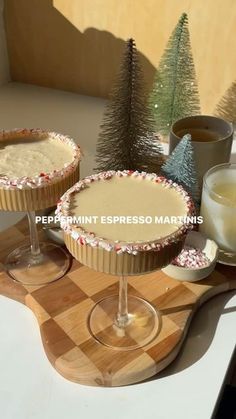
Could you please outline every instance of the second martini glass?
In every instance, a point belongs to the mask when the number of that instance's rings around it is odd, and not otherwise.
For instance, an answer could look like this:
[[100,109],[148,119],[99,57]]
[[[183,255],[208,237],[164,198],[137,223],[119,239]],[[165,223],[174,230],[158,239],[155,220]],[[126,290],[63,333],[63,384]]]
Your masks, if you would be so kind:
[[[30,142],[39,141],[43,141],[49,138],[55,140],[55,154],[57,145],[61,142],[67,147],[70,152],[72,157],[71,161],[59,170],[55,170],[50,173],[41,173],[33,178],[25,177],[10,179],[6,176],[0,174],[0,209],[10,211],[27,211],[30,235],[30,244],[20,246],[15,249],[8,255],[5,266],[7,272],[12,279],[23,284],[30,285],[39,285],[52,282],[62,277],[69,268],[70,260],[69,256],[63,248],[53,243],[45,242],[39,243],[37,228],[35,221],[35,211],[54,206],[58,201],[61,195],[79,179],[79,173],[80,151],[78,147],[71,138],[57,133],[39,129],[17,129],[8,131],[1,131],[0,136],[0,152],[8,144],[14,147],[15,144],[21,144],[21,147]],[[11,163],[14,168],[14,158]]]

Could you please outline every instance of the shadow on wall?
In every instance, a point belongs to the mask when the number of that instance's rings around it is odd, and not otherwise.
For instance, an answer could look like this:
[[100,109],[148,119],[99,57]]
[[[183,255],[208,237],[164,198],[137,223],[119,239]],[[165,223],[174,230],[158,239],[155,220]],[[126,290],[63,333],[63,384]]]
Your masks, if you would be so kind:
[[9,70],[8,61],[7,50],[6,46],[5,33],[3,19],[2,13],[4,5],[3,4],[3,0],[0,0],[0,85],[2,85],[8,82],[10,77],[9,76]]
[[[124,40],[117,38],[107,31],[100,31],[94,28],[88,28],[82,33],[53,7],[53,0],[9,0],[5,2],[4,15],[10,64],[11,79],[15,81],[33,84],[96,96],[107,97],[111,88],[114,78],[119,67],[121,55],[124,47]],[[145,78],[150,84],[156,69],[144,55],[140,54],[141,64],[142,62]]]

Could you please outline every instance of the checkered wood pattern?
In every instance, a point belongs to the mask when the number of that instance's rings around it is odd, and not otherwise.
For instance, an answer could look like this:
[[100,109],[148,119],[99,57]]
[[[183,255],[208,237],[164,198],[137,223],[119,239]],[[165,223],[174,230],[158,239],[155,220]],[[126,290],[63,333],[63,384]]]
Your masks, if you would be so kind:
[[[212,275],[198,283],[184,283],[173,280],[159,271],[150,274],[129,279],[129,293],[146,299],[162,312],[162,325],[160,333],[150,344],[142,348],[126,352],[117,350],[113,350],[98,343],[90,334],[87,327],[88,316],[95,303],[104,297],[118,292],[118,278],[93,271],[73,260],[71,270],[61,279],[48,285],[38,286],[23,286],[12,281],[6,274],[2,264],[0,276],[0,293],[6,296],[26,304],[35,314],[39,324],[44,348],[50,362],[61,375],[70,380],[83,384],[99,386],[119,386],[138,382],[154,375],[164,368],[176,357],[184,340],[193,315],[201,304],[213,296],[225,291],[236,288],[236,269],[219,265]],[[3,264],[6,256],[13,248],[26,242],[28,231],[26,219],[0,234],[0,259]],[[104,321],[108,330],[112,323],[112,320],[104,311]]]

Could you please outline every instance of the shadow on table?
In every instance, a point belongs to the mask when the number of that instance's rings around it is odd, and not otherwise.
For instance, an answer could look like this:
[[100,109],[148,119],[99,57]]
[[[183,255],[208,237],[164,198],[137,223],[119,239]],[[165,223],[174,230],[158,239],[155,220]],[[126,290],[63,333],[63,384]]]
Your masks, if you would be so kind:
[[208,350],[212,342],[221,316],[224,316],[236,311],[236,306],[230,307],[226,307],[229,301],[236,293],[235,289],[234,291],[225,293],[217,296],[205,303],[194,317],[189,328],[186,339],[175,360],[162,371],[155,376],[145,381],[148,381],[170,376],[180,372],[190,367],[202,358]]

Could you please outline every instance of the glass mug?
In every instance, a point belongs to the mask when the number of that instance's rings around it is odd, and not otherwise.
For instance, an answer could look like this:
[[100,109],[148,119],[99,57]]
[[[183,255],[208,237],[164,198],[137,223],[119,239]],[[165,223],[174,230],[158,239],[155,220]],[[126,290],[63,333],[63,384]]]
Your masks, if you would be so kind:
[[217,117],[205,115],[196,115],[177,120],[172,126],[170,134],[169,153],[171,153],[181,140],[184,135],[188,133],[191,135],[197,174],[200,191],[202,187],[203,178],[206,172],[211,168],[216,165],[229,162],[230,160],[233,137],[233,126],[229,122]]
[[203,180],[203,184],[201,208],[201,214],[203,218],[203,224],[200,225],[200,231],[210,238],[216,241],[220,249],[218,261],[225,264],[236,266],[236,164],[228,163],[224,163],[213,167],[206,173]]

